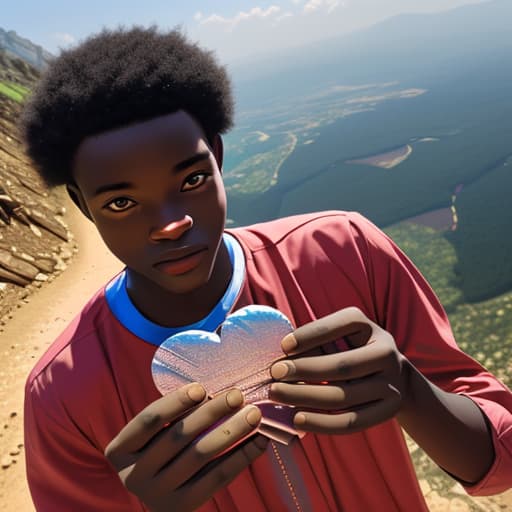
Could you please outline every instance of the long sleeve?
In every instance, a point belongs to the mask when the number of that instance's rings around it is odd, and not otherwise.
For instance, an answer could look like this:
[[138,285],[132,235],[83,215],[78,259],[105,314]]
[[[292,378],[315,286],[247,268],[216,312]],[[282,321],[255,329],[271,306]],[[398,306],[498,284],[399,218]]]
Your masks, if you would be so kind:
[[447,316],[431,288],[411,262],[387,236],[365,219],[357,215],[352,226],[355,238],[367,265],[374,296],[375,312],[378,323],[393,335],[400,351],[433,383],[447,391],[468,396],[479,406],[489,420],[495,451],[494,463],[485,477],[475,485],[465,487],[468,493],[474,495],[484,495],[500,493],[512,487],[512,392],[477,362],[459,349],[453,337]]

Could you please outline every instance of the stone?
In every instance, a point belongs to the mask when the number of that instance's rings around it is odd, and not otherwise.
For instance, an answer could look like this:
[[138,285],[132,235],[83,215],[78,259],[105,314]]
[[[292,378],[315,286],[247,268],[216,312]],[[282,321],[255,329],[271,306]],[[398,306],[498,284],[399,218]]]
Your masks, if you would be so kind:
[[63,240],[68,242],[68,232],[66,228],[59,222],[55,219],[51,219],[46,216],[38,210],[32,209],[30,210],[26,210],[26,213],[30,220],[47,230],[51,232]]
[[22,277],[15,273],[11,272],[10,271],[0,267],[0,279],[4,279],[8,281],[16,284],[22,286],[24,286],[30,283],[30,281]]
[[430,512],[449,512],[450,500],[446,498],[442,497],[435,491],[434,491],[429,494],[427,501]]
[[467,495],[467,494],[464,488],[459,482],[455,482],[453,486],[450,489],[450,493],[462,495],[464,496]]
[[63,261],[60,261],[55,265],[54,270],[57,271],[62,271],[66,270],[67,266]]
[[18,257],[30,263],[34,263],[35,262],[35,258],[28,254],[22,252],[22,253],[19,254]]
[[39,252],[36,255],[36,259],[38,260],[42,259],[47,260],[55,264],[58,262],[58,258],[57,254],[53,253]]
[[53,272],[56,263],[51,261],[51,260],[44,258],[40,258],[42,259],[35,259],[33,263],[33,265],[37,267],[40,270],[45,273],[49,273]]
[[63,260],[67,260],[71,258],[72,258],[72,252],[66,249],[63,249],[60,254],[60,256],[62,259]]
[[423,494],[425,496],[431,492],[431,487],[428,481],[424,479],[420,479],[419,482],[420,487]]
[[33,233],[38,237],[41,237],[42,235],[42,234],[39,228],[33,224],[30,224],[30,228]]
[[450,501],[449,510],[449,512],[471,512],[471,511],[470,507],[466,502],[459,498],[455,498]]
[[9,271],[17,274],[30,281],[34,279],[38,272],[38,270],[35,266],[21,258],[16,254],[16,256],[6,250],[0,249],[0,266]]

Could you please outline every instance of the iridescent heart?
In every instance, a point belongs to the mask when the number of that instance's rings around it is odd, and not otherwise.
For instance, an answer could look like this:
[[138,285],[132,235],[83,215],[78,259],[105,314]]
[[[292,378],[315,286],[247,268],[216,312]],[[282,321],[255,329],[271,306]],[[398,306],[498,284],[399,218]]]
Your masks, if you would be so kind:
[[276,361],[284,357],[279,343],[285,335],[293,331],[293,327],[289,320],[279,311],[268,306],[252,305],[238,310],[227,317],[220,329],[220,336],[215,333],[197,330],[184,331],[173,336],[164,341],[156,352],[152,364],[152,371],[155,384],[161,393],[165,394],[189,382],[199,382],[205,386],[212,397],[232,387],[237,387],[243,392],[247,403],[253,403],[261,407],[263,418],[260,432],[276,440],[286,443],[295,435],[300,435],[293,427],[294,408],[277,404],[269,400],[269,391],[271,382],[270,367]]

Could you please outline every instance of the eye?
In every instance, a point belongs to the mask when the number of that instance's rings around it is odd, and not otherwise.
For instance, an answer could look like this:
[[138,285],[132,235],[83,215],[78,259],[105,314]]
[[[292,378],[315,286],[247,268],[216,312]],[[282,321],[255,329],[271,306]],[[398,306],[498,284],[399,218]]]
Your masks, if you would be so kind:
[[133,200],[123,197],[119,197],[109,202],[104,206],[109,210],[115,212],[122,212],[128,210],[136,204]]
[[211,174],[206,172],[199,172],[190,175],[185,179],[181,190],[186,191],[201,187],[206,181]]

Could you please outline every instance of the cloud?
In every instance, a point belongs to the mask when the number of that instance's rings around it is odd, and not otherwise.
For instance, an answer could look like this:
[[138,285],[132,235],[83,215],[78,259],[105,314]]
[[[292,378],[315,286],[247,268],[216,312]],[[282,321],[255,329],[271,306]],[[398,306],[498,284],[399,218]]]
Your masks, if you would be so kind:
[[264,19],[269,18],[280,13],[281,9],[279,6],[273,5],[264,10],[260,7],[255,7],[248,11],[242,11],[230,18],[221,16],[217,14],[213,14],[207,17],[203,17],[202,13],[198,12],[194,17],[196,21],[203,25],[220,24],[228,27],[229,28],[233,28],[240,23],[256,19]]
[[302,46],[306,43],[339,34],[347,29],[350,11],[347,7],[355,3],[350,0],[290,0],[286,3],[273,0],[271,5],[262,5],[244,10],[233,11],[226,15],[221,10],[206,12],[198,9],[193,16],[194,20],[190,27],[190,34],[204,45],[216,51],[223,61],[244,61],[248,55],[262,55],[294,47]]
[[282,20],[286,18],[289,18],[293,16],[293,13],[289,11],[288,11],[286,12],[285,12],[276,18],[276,23],[281,21]]
[[345,3],[338,0],[309,0],[304,7],[303,10],[304,13],[311,13],[320,9],[326,9],[329,14],[331,12],[338,7],[340,4],[343,8],[345,5]]
[[53,38],[57,40],[60,43],[65,45],[69,45],[75,42],[76,38],[71,34],[67,33],[53,33]]

